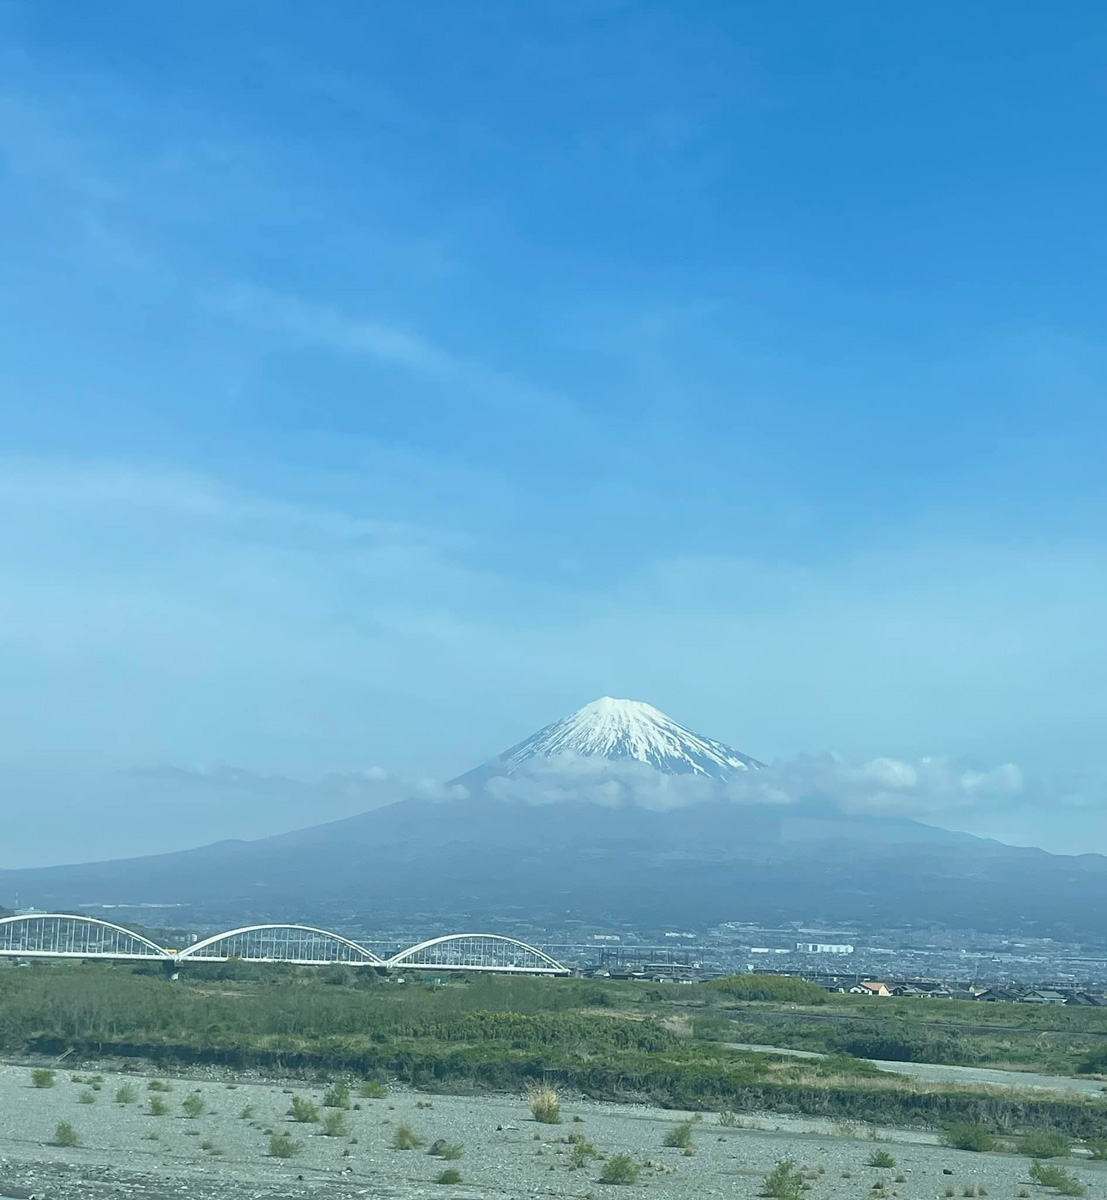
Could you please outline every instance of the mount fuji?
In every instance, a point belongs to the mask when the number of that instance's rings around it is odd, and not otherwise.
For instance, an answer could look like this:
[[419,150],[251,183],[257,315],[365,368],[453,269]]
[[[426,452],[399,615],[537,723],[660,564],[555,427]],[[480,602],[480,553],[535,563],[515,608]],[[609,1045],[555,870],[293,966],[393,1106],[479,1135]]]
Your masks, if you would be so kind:
[[178,853],[72,866],[0,872],[0,900],[18,894],[22,903],[53,910],[104,904],[184,904],[249,919],[322,919],[335,912],[358,913],[370,921],[464,914],[480,921],[523,919],[560,923],[567,917],[701,926],[727,920],[940,924],[961,928],[1069,936],[1098,931],[1107,896],[1107,859],[1097,855],[1064,856],[1009,846],[901,818],[844,813],[830,796],[799,796],[780,804],[772,767],[679,724],[648,703],[604,697],[551,724],[455,781],[433,800],[417,795],[348,818],[256,840],[221,842]]
[[502,754],[452,781],[467,787],[479,786],[489,779],[501,776],[512,777],[535,762],[582,759],[642,763],[666,775],[694,775],[722,782],[749,771],[763,770],[766,765],[720,742],[696,734],[648,703],[605,696],[546,726]]

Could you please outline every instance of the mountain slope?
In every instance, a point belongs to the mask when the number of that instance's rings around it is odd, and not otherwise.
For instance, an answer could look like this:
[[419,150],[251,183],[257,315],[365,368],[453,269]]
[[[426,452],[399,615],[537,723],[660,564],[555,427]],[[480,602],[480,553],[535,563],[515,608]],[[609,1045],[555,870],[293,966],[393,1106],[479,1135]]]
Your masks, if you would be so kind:
[[178,854],[82,866],[0,873],[0,898],[18,893],[22,902],[55,909],[106,903],[199,904],[249,919],[319,917],[339,909],[384,921],[420,913],[438,916],[467,914],[482,922],[507,915],[559,921],[568,914],[640,922],[703,925],[725,920],[779,921],[822,918],[875,924],[940,922],[951,926],[1065,935],[1097,931],[1107,895],[1107,860],[1097,856],[1067,857],[1002,845],[905,821],[844,815],[823,805],[739,806],[722,799],[666,811],[578,802],[532,805],[480,795],[449,802],[413,799],[344,820],[253,842],[227,843]]
[[[821,918],[877,924],[940,922],[957,927],[1069,935],[1098,931],[1107,895],[1107,859],[1094,855],[1068,857],[1004,845],[904,819],[843,813],[829,801],[811,798],[789,804],[737,803],[732,780],[752,772],[771,780],[773,769],[684,728],[646,704],[605,698],[544,729],[465,777],[452,800],[409,799],[353,817],[251,842],[226,842],[181,853],[79,866],[0,872],[0,904],[18,894],[22,903],[51,909],[114,903],[200,904],[247,919],[323,918],[333,911],[360,912],[366,919],[467,913],[478,921],[510,915],[560,921],[567,914],[631,921],[701,925],[732,919],[775,921]],[[670,808],[642,803],[642,787],[666,779],[687,802]],[[497,787],[536,780],[542,787]]]

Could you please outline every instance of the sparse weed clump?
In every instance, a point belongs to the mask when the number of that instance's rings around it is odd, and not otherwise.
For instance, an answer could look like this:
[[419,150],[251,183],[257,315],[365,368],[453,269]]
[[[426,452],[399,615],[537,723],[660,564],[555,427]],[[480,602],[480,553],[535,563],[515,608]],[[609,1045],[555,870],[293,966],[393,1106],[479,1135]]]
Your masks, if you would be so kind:
[[156,1117],[165,1116],[169,1111],[169,1107],[166,1101],[159,1096],[156,1095],[149,1098],[149,1114]]
[[460,1183],[462,1179],[460,1172],[456,1169],[452,1168],[445,1168],[435,1178],[435,1183],[440,1184],[447,1185]]
[[351,1105],[350,1087],[345,1081],[336,1081],[325,1091],[323,1099],[323,1107],[337,1109],[349,1109]]
[[361,1098],[368,1099],[385,1099],[388,1095],[388,1090],[385,1084],[377,1080],[368,1080],[361,1083],[358,1088],[358,1094]]
[[134,1085],[130,1083],[122,1083],[116,1090],[114,1094],[114,1102],[121,1105],[130,1105],[135,1103],[138,1098],[138,1092]]
[[640,1169],[630,1155],[624,1153],[612,1156],[604,1163],[599,1176],[599,1182],[606,1184],[635,1184],[639,1177]]
[[1087,1192],[1086,1186],[1074,1175],[1063,1167],[1036,1159],[1031,1165],[1029,1173],[1031,1180],[1045,1187],[1056,1188],[1061,1195],[1072,1197],[1083,1197]]
[[573,1147],[570,1157],[570,1169],[576,1170],[584,1168],[590,1159],[597,1156],[594,1145],[583,1138],[573,1142]]
[[804,1180],[801,1172],[791,1160],[783,1160],[778,1162],[771,1172],[763,1178],[762,1195],[777,1200],[801,1200]]
[[544,1085],[533,1087],[528,1094],[529,1108],[533,1118],[539,1122],[547,1124],[559,1124],[561,1120],[560,1111],[560,1097],[556,1088]]
[[1107,1160],[1107,1138],[1087,1138],[1084,1144],[1093,1160]]
[[299,1153],[301,1147],[300,1143],[296,1142],[288,1132],[273,1133],[269,1139],[269,1156],[284,1159],[290,1158]]
[[896,1161],[894,1157],[886,1151],[881,1149],[873,1152],[867,1161],[868,1166],[883,1169],[893,1169],[896,1165]]
[[340,1109],[332,1109],[324,1113],[322,1123],[322,1135],[329,1137],[344,1137],[349,1135],[350,1130],[345,1112]]
[[203,1115],[205,1108],[205,1104],[202,1094],[195,1092],[191,1092],[182,1102],[182,1108],[186,1116],[190,1119],[196,1119]]
[[287,1114],[295,1121],[301,1123],[316,1123],[320,1120],[317,1106],[311,1101],[301,1096],[294,1096]]
[[72,1124],[63,1121],[56,1125],[53,1144],[60,1147],[77,1147],[80,1143],[80,1136]]
[[424,1139],[420,1137],[406,1124],[401,1124],[394,1130],[392,1141],[392,1148],[399,1150],[414,1150],[420,1148],[424,1143]]
[[172,1090],[171,1085],[164,1081],[155,1079],[149,1081],[147,1085],[147,1090],[153,1092],[166,1093]]
[[451,1143],[443,1139],[436,1139],[427,1151],[428,1155],[440,1158],[449,1161],[460,1159],[463,1154],[463,1145],[459,1143]]
[[96,1103],[97,1097],[96,1092],[90,1088],[86,1088],[79,1093],[77,1099],[79,1104],[88,1105],[92,1105]]
[[1020,1139],[1020,1148],[1023,1153],[1035,1159],[1042,1159],[1071,1156],[1071,1145],[1069,1139],[1063,1134],[1055,1130],[1041,1129],[1028,1132]]
[[48,1068],[33,1068],[30,1072],[31,1085],[35,1088],[41,1089],[54,1087],[56,1083],[56,1072]]
[[671,1148],[687,1149],[693,1147],[692,1127],[690,1122],[682,1121],[665,1133],[663,1140],[663,1146]]
[[996,1136],[986,1125],[964,1122],[957,1122],[948,1126],[941,1134],[941,1143],[951,1148],[968,1151],[987,1152],[995,1149],[997,1144]]

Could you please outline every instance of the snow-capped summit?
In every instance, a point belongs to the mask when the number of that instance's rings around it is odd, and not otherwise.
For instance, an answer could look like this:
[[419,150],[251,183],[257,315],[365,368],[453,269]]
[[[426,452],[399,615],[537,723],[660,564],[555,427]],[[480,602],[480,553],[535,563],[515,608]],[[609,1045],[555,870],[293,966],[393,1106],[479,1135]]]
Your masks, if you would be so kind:
[[588,704],[544,728],[462,779],[459,783],[493,775],[511,775],[533,760],[566,757],[642,762],[666,774],[691,774],[724,780],[744,771],[763,768],[764,764],[720,742],[697,735],[648,703],[605,696]]

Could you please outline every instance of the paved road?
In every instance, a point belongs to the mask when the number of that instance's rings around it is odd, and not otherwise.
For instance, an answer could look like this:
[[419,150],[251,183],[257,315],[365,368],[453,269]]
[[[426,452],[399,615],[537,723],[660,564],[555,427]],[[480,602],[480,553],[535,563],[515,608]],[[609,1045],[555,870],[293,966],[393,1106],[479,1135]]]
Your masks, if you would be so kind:
[[[906,1075],[928,1082],[953,1082],[1036,1089],[1051,1091],[1103,1095],[1106,1088],[1101,1081],[1079,1077],[1056,1076],[1030,1072],[968,1066],[870,1060],[879,1069]],[[826,1057],[822,1053],[763,1045],[739,1043],[726,1043],[731,1048],[750,1051],[772,1053],[796,1058],[815,1059]]]

